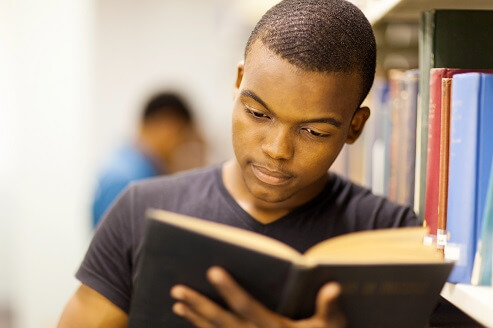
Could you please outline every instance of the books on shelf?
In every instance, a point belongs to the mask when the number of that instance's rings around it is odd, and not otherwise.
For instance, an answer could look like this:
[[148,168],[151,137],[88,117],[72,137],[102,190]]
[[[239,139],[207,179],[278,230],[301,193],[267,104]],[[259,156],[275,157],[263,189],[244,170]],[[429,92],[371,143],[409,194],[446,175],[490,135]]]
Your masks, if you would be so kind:
[[420,166],[416,177],[417,193],[415,198],[419,208],[418,214],[424,220],[425,202],[426,178],[428,139],[430,91],[428,87],[430,83],[430,72],[431,68],[448,67],[453,67],[469,69],[493,68],[493,56],[491,56],[493,45],[490,40],[491,31],[493,31],[493,11],[483,10],[460,10],[438,9],[422,13],[420,27],[419,54],[419,61],[421,77],[420,82],[420,98],[421,121],[419,125],[421,128],[419,146],[421,152],[419,156],[420,160],[416,165]]
[[169,295],[169,291],[175,283],[187,285],[220,304],[226,306],[213,287],[206,281],[206,270],[212,266],[223,266],[252,296],[270,309],[291,318],[302,318],[311,316],[314,312],[316,295],[323,284],[329,281],[336,281],[341,284],[342,290],[339,303],[351,327],[383,326],[388,327],[416,327],[425,325],[453,264],[445,262],[439,252],[433,247],[424,245],[422,241],[426,231],[422,227],[378,230],[352,233],[329,239],[315,245],[303,254],[276,240],[253,232],[160,210],[150,210],[147,225],[130,312],[129,327],[179,327],[186,322],[171,312],[174,301]]
[[470,283],[474,256],[476,249],[476,245],[482,224],[482,217],[486,196],[486,191],[493,153],[493,131],[491,127],[493,123],[493,75],[481,73],[467,73],[453,76],[452,87],[449,172],[447,232],[451,236],[445,248],[445,257],[458,261],[448,280],[455,283]]
[[[443,210],[439,220],[440,196],[440,185],[443,192],[441,193],[442,201],[446,201],[445,185],[448,178],[448,163],[449,123],[448,116],[450,109],[449,105],[445,109],[442,105],[443,99],[447,106],[450,102],[442,97],[442,93],[449,95],[449,89],[442,87],[442,79],[451,78],[457,74],[472,72],[488,72],[493,73],[493,70],[478,70],[454,68],[435,68],[430,70],[430,81],[429,90],[430,100],[429,104],[428,133],[427,164],[426,172],[425,201],[425,206],[424,217],[426,224],[430,229],[430,235],[437,236],[437,229],[441,231],[439,244],[443,247],[443,239],[445,236],[446,223],[445,210]],[[444,209],[446,202],[442,204],[442,209]],[[442,113],[446,116],[444,120]],[[442,166],[439,164],[443,162]]]

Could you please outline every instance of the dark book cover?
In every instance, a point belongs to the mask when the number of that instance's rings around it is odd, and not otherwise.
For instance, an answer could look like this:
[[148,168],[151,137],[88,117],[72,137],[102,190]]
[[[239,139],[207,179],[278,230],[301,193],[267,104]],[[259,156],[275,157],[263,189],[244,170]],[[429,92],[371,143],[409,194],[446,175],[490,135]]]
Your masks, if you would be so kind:
[[132,297],[129,321],[129,327],[190,327],[187,322],[172,312],[172,306],[175,302],[170,296],[170,289],[177,284],[184,284],[198,291],[224,307],[226,306],[212,286],[206,279],[206,269],[215,265],[223,267],[255,298],[271,310],[294,319],[309,317],[314,313],[315,300],[320,287],[329,281],[338,281],[342,287],[340,305],[348,320],[350,327],[409,327],[424,326],[439,296],[440,291],[452,267],[451,263],[381,264],[354,264],[350,263],[330,264],[299,263],[271,255],[267,249],[260,252],[153,219],[148,219],[146,235]]

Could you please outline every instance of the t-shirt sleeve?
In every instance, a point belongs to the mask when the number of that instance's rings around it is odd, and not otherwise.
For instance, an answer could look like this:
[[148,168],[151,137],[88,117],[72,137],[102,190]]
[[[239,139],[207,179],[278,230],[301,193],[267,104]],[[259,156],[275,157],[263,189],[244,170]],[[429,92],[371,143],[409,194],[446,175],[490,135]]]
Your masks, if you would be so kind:
[[129,311],[132,286],[132,252],[133,232],[131,227],[132,209],[132,188],[125,190],[106,213],[93,238],[81,265],[76,274],[76,278],[82,283],[97,291],[118,307],[127,313]]
[[370,191],[358,186],[352,185],[351,195],[348,208],[350,218],[355,225],[354,231],[363,230],[416,226],[420,225],[419,219],[410,207],[391,201],[384,197],[374,195]]
[[396,227],[419,226],[420,224],[418,218],[412,209],[408,206],[398,204],[382,197],[377,197],[377,198],[371,211],[370,219],[371,218],[372,229]]

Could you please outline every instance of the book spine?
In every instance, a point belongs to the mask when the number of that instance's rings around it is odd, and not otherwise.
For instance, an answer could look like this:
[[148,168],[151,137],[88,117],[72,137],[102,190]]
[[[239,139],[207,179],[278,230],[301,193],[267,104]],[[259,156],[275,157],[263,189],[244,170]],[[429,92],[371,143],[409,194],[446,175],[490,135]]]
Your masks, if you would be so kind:
[[389,71],[390,89],[391,124],[390,145],[390,162],[389,160],[390,168],[390,172],[388,184],[388,198],[393,201],[399,202],[398,196],[400,171],[401,165],[400,152],[401,148],[400,139],[402,138],[401,133],[401,124],[403,112],[402,108],[403,101],[402,97],[404,81],[404,72],[398,69],[394,69]]
[[304,292],[307,286],[310,269],[306,267],[298,265],[293,265],[288,275],[287,281],[285,285],[284,289],[281,295],[281,300],[278,308],[276,312],[287,317],[293,318],[300,312],[300,308],[306,303],[305,301]]
[[427,164],[426,174],[425,205],[424,219],[430,230],[430,234],[437,235],[438,207],[439,177],[440,146],[441,118],[441,114],[442,78],[445,74],[446,68],[432,69],[430,73],[430,81],[429,90],[430,96],[428,124],[429,122],[428,133]]
[[406,83],[408,92],[407,109],[408,114],[407,117],[407,123],[403,129],[407,131],[406,136],[406,140],[404,140],[406,146],[405,161],[405,175],[403,183],[405,187],[404,190],[403,203],[413,208],[414,202],[415,178],[416,146],[417,122],[418,91],[419,70],[411,70],[406,72]]
[[389,85],[387,80],[377,80],[374,88],[374,92],[372,108],[372,113],[374,128],[374,140],[371,146],[371,167],[369,168],[371,171],[371,185],[373,193],[383,196],[385,195],[385,176],[389,170],[385,170],[386,158],[385,152],[386,152],[385,144],[387,127],[390,123],[386,120],[389,102]]
[[452,84],[452,97],[449,158],[449,175],[454,178],[449,179],[448,191],[447,226],[450,238],[445,249],[445,258],[452,260],[458,260],[448,280],[455,283],[470,283],[475,244],[474,237],[475,204],[476,196],[478,136],[478,108],[479,74],[475,73],[455,75]]
[[426,180],[427,157],[428,141],[428,124],[429,102],[429,88],[430,70],[434,65],[434,29],[435,11],[422,12],[420,23],[421,28],[419,38],[419,48],[420,86],[419,84],[420,94],[420,120],[419,125],[421,130],[418,134],[419,138],[418,142],[420,154],[416,158],[416,175],[415,179],[416,183],[415,194],[415,208],[418,209],[417,213],[422,222],[424,219],[425,200]]
[[493,74],[481,74],[480,92],[481,92],[479,100],[479,134],[478,141],[479,145],[478,152],[478,173],[477,182],[478,180],[477,202],[476,225],[475,238],[479,239],[481,235],[483,215],[483,211],[485,207],[488,185],[489,171],[491,166],[493,153],[493,131],[492,127],[493,121]]
[[443,78],[442,81],[441,112],[441,122],[440,145],[439,176],[438,204],[437,223],[437,247],[443,249],[446,243],[447,239],[446,227],[447,213],[448,186],[449,170],[449,151],[450,129],[450,103],[452,78]]
[[472,276],[472,283],[477,285],[492,286],[493,282],[492,271],[493,261],[493,165],[491,165],[488,188],[485,206],[483,213],[483,218],[481,236],[478,241]]

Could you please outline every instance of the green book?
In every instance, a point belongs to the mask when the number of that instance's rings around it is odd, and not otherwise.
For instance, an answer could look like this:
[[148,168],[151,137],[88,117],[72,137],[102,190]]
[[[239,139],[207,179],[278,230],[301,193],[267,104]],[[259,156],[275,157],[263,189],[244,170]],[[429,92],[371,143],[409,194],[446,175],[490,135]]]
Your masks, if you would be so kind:
[[430,68],[493,69],[493,42],[491,42],[491,36],[493,32],[493,10],[450,10],[442,9],[423,12],[421,16],[419,45],[420,85],[420,116],[421,120],[417,125],[421,127],[419,145],[420,152],[416,170],[416,184],[415,207],[418,211],[418,214],[423,221],[424,215],[428,137],[429,94]]

